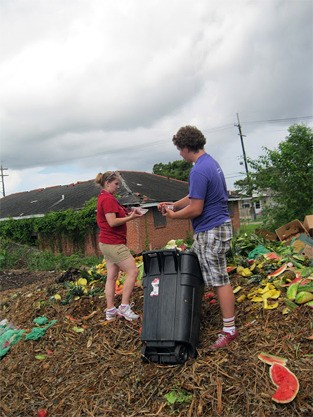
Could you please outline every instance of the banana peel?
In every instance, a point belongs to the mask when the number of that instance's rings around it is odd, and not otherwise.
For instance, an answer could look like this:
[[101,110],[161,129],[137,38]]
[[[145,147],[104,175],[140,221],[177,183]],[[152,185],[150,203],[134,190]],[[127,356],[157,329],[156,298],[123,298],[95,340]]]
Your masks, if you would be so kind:
[[87,286],[87,279],[83,278],[79,278],[76,282],[77,287],[78,286],[82,286],[83,287]]
[[284,315],[291,313],[292,310],[289,309],[289,307],[285,307],[282,312],[283,316]]
[[262,299],[277,299],[280,295],[280,291],[279,291],[275,289],[271,290],[270,290],[266,292],[261,295]]
[[271,290],[275,290],[275,286],[273,284],[269,283],[268,282],[264,288],[260,288],[256,291],[261,294],[262,294],[267,292]]
[[235,294],[239,292],[242,288],[241,286],[237,286],[237,287],[233,289],[233,293]]
[[278,301],[272,304],[267,301],[270,299],[278,299],[281,293],[279,289],[278,291],[273,284],[267,283],[264,288],[256,288],[246,296],[253,302],[258,302],[263,303],[263,308],[266,309],[273,309],[278,307]]
[[249,270],[250,268],[250,271],[254,271],[254,270],[256,267],[256,262],[252,262],[254,263],[250,266]]
[[246,295],[244,294],[242,295],[237,298],[237,302],[239,303],[243,302],[246,298]]
[[236,270],[237,273],[244,277],[248,277],[252,275],[252,273],[250,269],[251,268],[245,268],[242,266],[238,266]]
[[244,277],[248,277],[252,275],[252,273],[250,269],[248,268],[244,268],[241,273],[242,276]]
[[258,296],[254,296],[251,300],[251,301],[256,302],[263,302],[263,298]]

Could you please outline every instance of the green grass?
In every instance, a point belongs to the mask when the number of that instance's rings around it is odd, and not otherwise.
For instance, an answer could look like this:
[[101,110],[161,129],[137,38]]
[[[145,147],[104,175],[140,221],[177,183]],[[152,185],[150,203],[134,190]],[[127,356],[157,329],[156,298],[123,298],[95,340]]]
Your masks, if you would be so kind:
[[245,233],[249,234],[250,233],[254,233],[255,229],[260,228],[261,223],[255,222],[254,223],[250,222],[245,222],[241,221],[241,223],[239,233]]
[[98,264],[102,261],[102,258],[96,256],[90,257],[85,257],[78,253],[68,256],[61,254],[54,255],[52,252],[46,251],[40,251],[37,249],[25,245],[21,245],[0,239],[0,269],[26,269],[32,271],[59,271],[66,270],[70,268],[76,268],[91,267]]

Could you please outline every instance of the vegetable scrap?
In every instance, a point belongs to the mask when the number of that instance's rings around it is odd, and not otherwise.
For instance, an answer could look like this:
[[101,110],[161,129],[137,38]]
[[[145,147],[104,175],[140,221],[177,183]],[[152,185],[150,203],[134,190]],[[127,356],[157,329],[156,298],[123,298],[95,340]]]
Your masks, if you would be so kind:
[[46,326],[42,327],[34,327],[31,331],[31,332],[26,335],[25,340],[38,340],[44,336],[47,330],[57,322],[57,320],[51,320]]
[[275,363],[270,366],[270,377],[273,383],[277,388],[275,392],[272,397],[272,400],[278,403],[283,404],[289,403],[294,400],[298,393],[299,389],[299,383],[298,379],[295,374],[290,371],[285,365]]
[[[292,415],[296,407],[305,415],[312,415],[311,396],[311,354],[312,334],[310,301],[297,304],[296,297],[299,292],[312,292],[309,285],[312,281],[312,265],[306,258],[281,242],[267,242],[243,236],[237,243],[235,238],[228,262],[229,274],[237,302],[236,321],[240,336],[229,349],[212,353],[207,347],[216,337],[215,331],[221,326],[219,308],[214,293],[205,292],[202,304],[198,356],[182,365],[166,366],[145,363],[141,360],[140,321],[133,323],[117,320],[111,324],[104,321],[106,304],[103,289],[106,277],[106,263],[68,275],[71,280],[56,281],[45,283],[36,283],[21,290],[3,292],[1,304],[8,320],[19,323],[28,332],[34,318],[49,318],[47,323],[40,320],[36,323],[37,329],[46,326],[52,318],[57,320],[47,337],[43,337],[40,341],[26,342],[24,336],[2,360],[2,372],[0,379],[3,400],[1,406],[4,415],[34,415],[39,408],[47,407],[50,415],[138,415],[142,416],[161,415],[198,415]],[[277,381],[277,372],[271,376],[277,385],[273,385],[258,357],[261,352],[269,365],[293,364],[299,376],[300,394],[292,404],[292,399],[298,385],[293,384],[293,390],[289,395],[274,392],[285,385]],[[139,313],[143,308],[142,278],[131,296]],[[248,254],[260,243],[268,250],[248,260]],[[294,309],[288,307],[285,300],[296,305]],[[290,290],[287,297],[288,288],[296,283],[300,284]],[[278,274],[274,272],[283,266],[285,270]],[[116,302],[121,301],[121,294],[116,294]],[[263,301],[251,301],[257,296]],[[121,275],[118,282],[124,283]]]
[[24,330],[16,328],[13,324],[9,323],[5,320],[0,326],[0,359],[2,358],[8,353],[12,346],[19,342],[23,336],[25,332]]

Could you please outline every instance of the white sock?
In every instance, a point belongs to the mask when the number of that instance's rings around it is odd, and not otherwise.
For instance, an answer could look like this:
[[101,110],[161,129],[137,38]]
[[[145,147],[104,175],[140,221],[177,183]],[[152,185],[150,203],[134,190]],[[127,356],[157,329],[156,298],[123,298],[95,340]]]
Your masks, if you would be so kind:
[[230,334],[234,334],[236,330],[235,323],[235,317],[230,317],[232,318],[223,318],[223,332],[230,333]]

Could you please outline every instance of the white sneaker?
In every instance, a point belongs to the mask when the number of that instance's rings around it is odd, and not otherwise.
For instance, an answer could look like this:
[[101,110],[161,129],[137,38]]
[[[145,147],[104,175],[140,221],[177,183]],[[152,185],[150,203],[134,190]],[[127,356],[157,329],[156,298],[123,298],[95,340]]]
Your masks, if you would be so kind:
[[108,310],[107,308],[106,313],[106,319],[107,321],[111,321],[115,319],[117,315],[117,310],[114,306],[114,308]]
[[140,317],[132,311],[131,307],[134,305],[132,304],[133,305],[128,305],[124,307],[119,306],[118,310],[117,308],[117,313],[116,313],[118,317],[122,317],[129,321],[137,320]]

